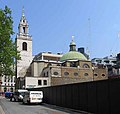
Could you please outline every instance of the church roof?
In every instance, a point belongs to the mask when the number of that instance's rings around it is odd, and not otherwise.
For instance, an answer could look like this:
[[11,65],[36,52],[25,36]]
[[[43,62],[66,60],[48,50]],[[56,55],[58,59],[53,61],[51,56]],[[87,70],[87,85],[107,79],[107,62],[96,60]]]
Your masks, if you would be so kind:
[[71,51],[69,52],[68,52],[61,57],[60,61],[74,60],[87,60],[87,59],[82,53],[75,51]]
[[81,53],[76,51],[76,45],[73,39],[72,42],[71,40],[69,47],[70,45],[70,51],[65,54],[61,57],[60,61],[74,60],[87,60],[87,58]]

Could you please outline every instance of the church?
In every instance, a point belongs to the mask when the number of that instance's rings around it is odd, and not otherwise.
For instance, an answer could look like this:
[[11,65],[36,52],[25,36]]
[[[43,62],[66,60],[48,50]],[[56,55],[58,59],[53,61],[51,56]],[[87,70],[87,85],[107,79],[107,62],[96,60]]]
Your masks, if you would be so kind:
[[107,71],[106,67],[102,66],[102,67],[93,66],[91,61],[86,57],[84,53],[80,52],[77,51],[75,42],[74,41],[74,40],[71,41],[69,46],[70,48],[68,52],[64,54],[59,53],[55,54],[54,54],[50,52],[43,52],[38,54],[34,56],[32,56],[32,37],[29,35],[28,30],[28,23],[24,14],[24,10],[23,9],[22,15],[18,28],[18,33],[16,37],[16,44],[18,48],[16,49],[20,52],[21,60],[17,60],[16,67],[16,88],[33,88],[51,86],[60,85],[74,83],[79,83],[91,81],[101,80],[108,79]]
[[15,89],[32,88],[43,87],[61,85],[75,83],[80,83],[92,81],[109,79],[108,78],[108,69],[104,66],[97,66],[93,64],[92,63],[87,54],[85,53],[83,48],[76,48],[76,44],[73,38],[69,45],[69,49],[70,48],[68,52],[64,54],[58,53],[54,54],[51,52],[41,52],[34,56],[32,54],[32,36],[28,33],[29,28],[27,20],[24,13],[24,9],[23,9],[21,18],[18,27],[18,32],[16,36],[16,43],[17,49],[20,53],[20,55],[21,59],[16,61],[16,67],[15,69],[16,75],[12,77],[4,76],[2,78],[1,91],[5,92],[6,91],[14,91]]

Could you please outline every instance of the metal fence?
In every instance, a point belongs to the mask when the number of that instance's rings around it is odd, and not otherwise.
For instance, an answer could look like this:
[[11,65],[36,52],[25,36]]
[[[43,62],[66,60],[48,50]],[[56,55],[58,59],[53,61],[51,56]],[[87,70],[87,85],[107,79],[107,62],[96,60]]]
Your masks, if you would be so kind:
[[88,82],[82,83],[72,84],[57,86],[48,87],[40,88],[35,88],[31,90],[42,90],[44,93],[44,102],[50,104],[59,106],[73,109],[85,111],[97,114],[119,114],[120,112],[120,79],[118,78],[119,79],[101,80],[103,81]]

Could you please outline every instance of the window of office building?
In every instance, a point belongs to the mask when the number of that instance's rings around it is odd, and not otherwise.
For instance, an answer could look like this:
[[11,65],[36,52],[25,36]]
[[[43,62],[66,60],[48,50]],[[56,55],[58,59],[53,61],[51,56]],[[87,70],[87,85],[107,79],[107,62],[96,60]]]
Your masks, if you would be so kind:
[[4,82],[6,82],[6,75],[4,78]]
[[8,77],[8,82],[10,82],[10,77]]
[[13,82],[13,77],[11,75],[11,82]]
[[8,87],[4,87],[4,92],[6,92],[7,88]]
[[11,86],[10,90],[11,88],[11,92],[13,92],[13,88]]

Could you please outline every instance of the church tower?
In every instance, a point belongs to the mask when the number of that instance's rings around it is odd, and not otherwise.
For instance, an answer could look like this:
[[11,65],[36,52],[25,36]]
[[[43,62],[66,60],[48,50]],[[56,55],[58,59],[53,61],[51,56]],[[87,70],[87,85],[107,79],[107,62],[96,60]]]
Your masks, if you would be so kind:
[[17,73],[16,71],[17,75],[17,78],[22,77],[29,76],[30,74],[28,72],[29,66],[30,68],[30,64],[32,61],[32,37],[29,35],[28,30],[28,23],[24,14],[24,7],[22,10],[22,16],[20,20],[20,22],[18,28],[18,32],[16,37],[16,41],[17,49],[20,53],[21,60],[17,60],[17,64],[16,67]]

